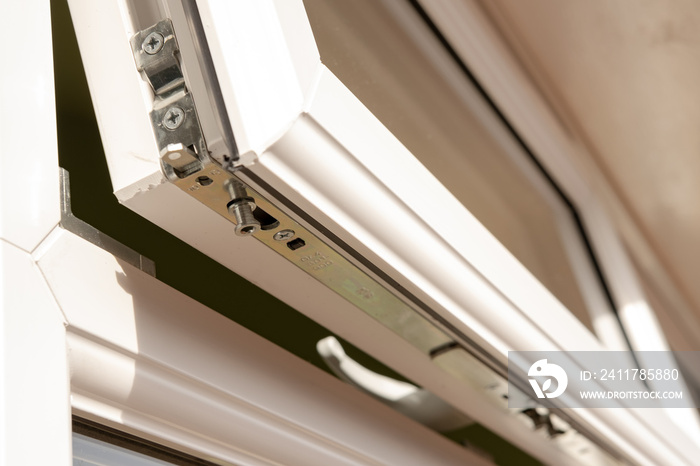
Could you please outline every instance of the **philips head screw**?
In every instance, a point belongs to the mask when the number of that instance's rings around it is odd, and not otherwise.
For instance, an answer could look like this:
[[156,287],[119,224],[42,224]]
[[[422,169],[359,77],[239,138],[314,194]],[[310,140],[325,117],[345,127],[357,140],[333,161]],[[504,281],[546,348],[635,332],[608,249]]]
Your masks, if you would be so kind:
[[162,48],[164,44],[164,39],[163,35],[157,32],[152,32],[146,37],[142,43],[142,49],[146,54],[153,55],[159,52]]
[[286,230],[281,230],[275,233],[273,237],[274,240],[278,241],[282,241],[290,239],[295,235],[295,231],[288,229],[284,229]]
[[185,118],[185,113],[183,109],[178,107],[170,107],[167,111],[163,117],[162,123],[165,128],[169,130],[174,130],[181,125]]

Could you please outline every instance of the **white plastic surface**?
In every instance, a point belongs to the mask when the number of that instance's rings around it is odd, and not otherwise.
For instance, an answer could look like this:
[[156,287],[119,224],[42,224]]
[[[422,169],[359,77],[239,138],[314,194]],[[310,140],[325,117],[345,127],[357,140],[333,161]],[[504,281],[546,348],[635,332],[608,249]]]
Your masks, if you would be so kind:
[[[626,225],[627,236],[638,239],[633,245],[638,251],[648,249],[644,236],[629,218],[630,213],[606,182],[602,173],[580,154],[588,149],[574,138],[523,69],[478,2],[470,0],[456,2],[437,0],[420,2],[430,17],[443,32],[459,56],[464,60],[516,129],[534,150],[540,160],[574,202],[583,221],[617,308],[619,317],[632,349],[639,351],[669,351],[669,346],[654,311],[650,306],[615,226]],[[700,442],[700,423],[696,414],[671,409],[668,413],[696,442]],[[696,319],[691,319],[683,332],[697,333],[698,325]],[[688,321],[687,308],[681,303],[674,310]],[[610,212],[622,217],[613,223]],[[619,338],[614,334],[605,336],[609,341]],[[675,362],[669,359],[667,367],[675,367]],[[656,267],[660,276],[665,275],[661,267]],[[640,367],[644,366],[643,354],[640,358]],[[599,316],[608,321],[612,316]],[[668,288],[667,292],[673,295],[674,291]]]
[[561,462],[573,460],[536,432],[523,427],[521,420],[513,416],[511,412],[486,402],[475,402],[484,394],[467,384],[457,381],[430,361],[424,354],[307,274],[299,272],[297,267],[258,241],[236,237],[233,224],[202,205],[171,184],[163,184],[145,194],[130,199],[125,205],[132,209],[288,304],[327,328],[442,398],[483,425],[499,433],[536,457],[557,459]]
[[[472,0],[456,2],[439,0],[420,2],[441,29],[456,51],[475,73],[477,77],[537,155],[539,159],[572,199],[586,226],[599,260],[634,349],[641,351],[668,350],[668,345],[646,301],[613,223],[601,202],[604,193],[602,181],[590,167],[583,165],[576,153],[584,149],[571,137],[538,91],[531,83],[477,2]],[[635,315],[631,317],[630,306],[634,306]]]
[[[251,169],[409,289],[504,363],[508,349],[601,349],[600,343],[413,159],[411,155],[331,75],[314,67],[315,47],[310,47],[308,25],[296,9],[281,16],[282,3],[209,0],[198,2],[226,104],[241,151],[261,156]],[[556,444],[524,428],[511,413],[480,401],[484,395],[439,370],[423,355],[257,241],[235,237],[232,225],[170,184],[159,184],[159,172],[125,172],[123,193],[132,190],[119,198],[129,207],[270,292],[440,396],[537,457],[558,463],[578,461],[557,450]],[[603,439],[608,439],[631,458],[643,463],[669,457],[679,464],[698,453],[681,432],[663,422],[652,424],[623,409],[574,413],[577,418]],[[111,163],[129,165],[131,153],[114,154]],[[144,329],[135,318],[140,353]],[[95,399],[82,399],[82,407],[95,406]],[[143,400],[132,398],[145,406],[151,402],[145,391]],[[103,111],[117,112],[113,104],[107,101]],[[266,395],[258,384],[255,396]],[[53,264],[57,271],[63,265],[59,260]],[[133,369],[117,364],[127,374]],[[123,341],[125,349],[135,342]],[[301,110],[310,112],[297,119]],[[110,124],[101,129],[112,132]],[[114,413],[121,423],[124,416]]]
[[[301,112],[305,101],[311,91],[320,60],[301,0],[257,0],[253,2],[242,0],[205,0],[197,2],[225,103],[240,153],[247,158],[258,155],[287,129]],[[229,53],[233,49],[237,50],[235,54]]]
[[[211,458],[238,464],[417,464],[488,464],[469,452],[399,414],[247,330],[78,237],[64,231],[38,262],[67,319],[73,405],[81,414],[139,431]],[[99,293],[75,293],[90,281],[99,283]],[[134,322],[131,326],[119,325],[112,329],[101,321]],[[132,299],[126,306],[121,300],[126,292]]]
[[[503,362],[509,350],[602,350],[600,343],[545,289],[447,192],[424,170],[412,161],[410,154],[394,140],[382,134],[380,126],[329,73],[323,76],[309,114],[297,121],[291,131],[265,153],[252,169],[305,210],[426,302],[433,303],[434,309]],[[656,412],[648,422],[649,413],[620,410],[577,411],[575,416],[635,459],[676,456],[680,463],[693,457],[697,450],[686,434]],[[675,432],[672,446],[669,437],[658,438],[656,431],[661,427],[665,433]],[[417,195],[416,186],[430,193],[429,200]],[[342,113],[326,111],[331,108],[344,108]]]
[[[129,40],[136,31],[126,0],[107,0],[96,2],[89,0],[69,0],[70,10],[86,74],[109,169],[114,191],[118,192],[139,180],[160,172],[159,155],[149,116],[152,105],[152,91],[137,71]],[[149,184],[158,184],[161,176],[132,188],[129,194],[148,188]]]
[[0,49],[0,180],[0,466],[17,466],[46,464],[65,466],[70,465],[70,418],[68,376],[64,323],[60,311],[30,254],[53,229],[60,219],[58,163],[50,9],[49,1],[29,0],[20,2],[0,2],[0,35],[3,45]]
[[[325,156],[323,149],[302,157],[297,155],[282,162],[279,158],[284,141],[271,149],[269,159],[261,158],[261,166],[268,167],[275,163],[290,164],[289,169],[318,173],[317,181],[305,180],[311,197],[323,190],[330,194],[333,186],[338,188],[332,195],[338,204],[325,212],[355,218],[346,220],[356,222],[360,216],[378,219],[371,226],[385,238],[380,239],[402,251],[397,254],[397,260],[406,263],[414,256],[420,256],[422,263],[413,265],[419,273],[424,273],[430,262],[436,274],[444,269],[443,284],[453,281],[456,288],[469,289],[466,276],[459,274],[453,266],[454,250],[470,264],[553,340],[560,334],[566,333],[568,339],[560,344],[575,348],[600,348],[600,342],[518,261],[496,239],[452,194],[415,159],[412,155],[345,87],[329,70],[323,71],[315,97],[307,113],[319,127],[315,132],[327,131],[335,141],[328,140],[329,149],[336,143],[350,154],[348,166],[340,157]],[[406,219],[398,217],[400,211],[378,197],[369,205],[372,196],[365,194],[370,189],[379,196],[393,196],[394,201],[407,215]],[[543,343],[524,335],[520,346],[511,345],[522,350],[535,346],[541,349]],[[419,229],[436,233],[436,243],[421,243]],[[377,253],[381,248],[376,241],[367,237],[357,240]],[[400,225],[406,233],[400,240],[392,230],[392,225]],[[287,139],[298,145],[305,136],[299,135]],[[481,335],[486,335],[497,326],[488,326],[489,330],[477,331]],[[299,145],[288,146],[288,152],[300,150]],[[366,196],[368,204],[360,201],[360,196]],[[379,180],[376,186],[370,185],[373,179]],[[298,124],[297,131],[306,131]],[[435,299],[438,294],[428,293]]]
[[0,237],[26,251],[32,251],[60,220],[59,200],[58,165],[50,8],[47,2],[39,0],[29,0],[18,2],[1,2],[0,7],[0,36],[4,45],[0,48],[0,154]]
[[[3,241],[0,243],[0,465],[7,466],[51,464],[58,466],[70,464],[70,439],[71,425],[69,401],[68,373],[64,323],[60,312],[38,268],[30,255]],[[37,447],[38,440],[42,446]]]

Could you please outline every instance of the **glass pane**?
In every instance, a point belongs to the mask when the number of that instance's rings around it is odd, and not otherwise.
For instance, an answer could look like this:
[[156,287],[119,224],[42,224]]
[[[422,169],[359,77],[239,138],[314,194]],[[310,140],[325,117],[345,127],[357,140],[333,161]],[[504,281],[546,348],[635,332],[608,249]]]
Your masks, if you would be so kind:
[[80,466],[214,466],[211,463],[159,444],[83,419],[75,417],[73,421],[73,435],[72,439],[73,455],[73,465]]
[[149,457],[140,453],[92,438],[78,433],[73,433],[73,466],[167,466],[174,464]]
[[589,309],[607,305],[570,207],[490,108],[460,67],[409,3],[369,0],[304,0],[323,62],[363,103],[463,204],[523,264],[587,327],[593,330]]

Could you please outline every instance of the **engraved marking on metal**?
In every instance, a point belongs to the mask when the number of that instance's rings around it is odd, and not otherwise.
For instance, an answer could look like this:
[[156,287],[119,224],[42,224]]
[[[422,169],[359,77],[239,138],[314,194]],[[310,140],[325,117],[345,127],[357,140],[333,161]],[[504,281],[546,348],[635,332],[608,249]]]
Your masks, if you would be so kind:
[[366,287],[363,287],[357,290],[357,294],[364,299],[368,300],[373,298],[374,297],[374,293]]

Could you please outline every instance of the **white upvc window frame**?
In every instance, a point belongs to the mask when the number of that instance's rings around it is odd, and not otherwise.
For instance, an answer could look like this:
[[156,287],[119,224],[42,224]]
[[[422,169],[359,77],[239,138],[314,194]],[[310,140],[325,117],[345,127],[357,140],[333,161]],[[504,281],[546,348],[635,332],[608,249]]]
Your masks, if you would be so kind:
[[485,89],[537,155],[538,159],[559,184],[578,210],[584,224],[592,226],[586,230],[616,305],[618,314],[633,351],[668,351],[669,347],[652,309],[648,303],[628,255],[610,217],[609,207],[604,205],[603,200],[610,200],[603,193],[608,189],[597,170],[576,154],[586,150],[569,136],[560,121],[512,54],[503,38],[491,23],[479,1],[419,0],[421,6],[443,33],[461,59],[465,61]]
[[[311,121],[356,157],[359,168],[382,180],[391,195],[398,196],[410,212],[435,229],[447,213],[462,212],[463,223],[438,231],[439,236],[468,260],[474,268],[499,290],[506,290],[509,299],[552,340],[566,333],[568,346],[559,349],[625,349],[623,339],[616,333],[617,323],[613,313],[600,317],[609,333],[598,338],[586,329],[527,271],[413,158],[321,63],[304,11],[298,2],[260,2],[253,8],[241,2],[199,2],[199,7],[239,153],[249,170],[267,181],[289,176],[275,150],[283,145],[283,136]],[[100,125],[116,195],[121,202],[214,257],[216,245],[203,243],[174,222],[166,211],[156,212],[160,199],[176,195],[171,187],[163,185],[154,137],[144,129],[151,103],[149,88],[136,72],[125,67],[133,61],[130,50],[110,45],[110,35],[92,33],[77,28],[82,52],[88,61],[98,61],[106,48],[111,50],[113,69],[95,67],[94,72],[105,76],[88,76],[96,106],[106,109],[115,108],[117,99],[120,112],[101,112]],[[636,281],[628,260],[609,219],[587,183],[581,178],[566,157],[558,156],[555,177],[565,185],[586,224],[597,226],[589,231],[635,350],[667,350],[667,345]],[[318,210],[314,194],[299,196],[302,187],[283,182],[277,189],[326,225],[332,225],[328,215],[342,215]],[[103,24],[111,29],[117,28],[105,12],[91,10],[87,2],[73,1],[78,24]],[[367,247],[354,232],[340,226],[332,231],[366,257],[382,262],[374,247]],[[124,15],[120,34],[134,34],[136,25],[145,26],[137,11],[115,7],[111,13]],[[177,31],[188,32],[183,9],[177,2],[162,2]],[[507,348],[532,348],[528,341],[490,342],[504,355]],[[314,176],[329,186],[330,172],[318,170],[313,175],[299,174],[302,181]],[[368,204],[358,200],[365,217],[382,218],[382,213],[367,208]],[[303,170],[314,171],[314,163],[295,154],[289,157],[304,164]],[[216,259],[236,271],[235,257]],[[206,94],[193,79],[193,97]],[[469,332],[478,341],[487,330]],[[553,150],[548,148],[546,162],[552,166]],[[479,240],[464,245],[461,237],[474,237]],[[418,194],[417,185],[424,192],[436,193],[429,197]],[[138,117],[125,119],[122,114],[139,113]],[[484,326],[474,322],[468,323],[473,330]],[[361,191],[362,183],[345,189]],[[636,318],[624,320],[635,308]],[[243,43],[233,54],[228,48]],[[322,185],[309,181],[313,190]],[[208,124],[201,122],[206,136]],[[380,198],[374,203],[384,208]]]
[[[440,184],[318,60],[315,46],[292,37],[308,38],[298,15],[284,14],[292,7],[275,2],[280,31],[290,37],[277,46],[288,53],[265,55],[268,69],[259,67],[261,53],[245,52],[256,58],[246,62],[247,54],[237,54],[237,42],[271,26],[247,21],[221,35],[226,17],[250,18],[243,4],[211,0],[198,3],[227,106],[236,135],[264,135],[238,146],[247,160],[256,159],[248,168],[372,262],[380,267],[423,301],[447,311],[441,314],[467,335],[504,358],[508,350],[600,350],[621,348],[607,346],[583,326]],[[565,186],[588,229],[634,350],[668,350],[668,346],[643,294],[614,227],[588,181],[579,175],[573,158],[554,153],[551,141],[545,141],[547,167],[555,166],[554,176]],[[297,100],[270,107],[277,118],[245,118],[246,107],[239,103],[241,95],[265,95],[271,84],[261,77],[273,73],[278,81],[297,83]],[[697,417],[693,412],[668,411],[664,414],[637,413],[654,430],[668,423],[667,415],[694,439],[698,438]],[[471,18],[480,25],[475,30],[482,35],[489,22],[475,15]],[[310,66],[316,71],[315,85],[309,90],[309,82]],[[392,212],[392,226],[379,221],[386,212]],[[260,79],[251,79],[250,73],[259,73]],[[447,226],[443,218],[452,219]]]
[[[133,250],[124,260],[65,228],[71,222],[60,192],[54,96],[50,7],[47,2],[35,1],[2,5],[3,35],[27,34],[33,53],[25,68],[0,72],[3,95],[0,165],[3,175],[0,215],[0,465],[71,464],[71,417],[75,415],[132,433],[219,464],[409,464],[491,464],[314,367],[153,278],[141,257],[133,264]],[[22,49],[2,47],[4,63],[21,63]],[[26,174],[38,183],[25,190],[25,177],[12,174]]]
[[[55,133],[48,129],[38,139],[36,127],[54,128],[49,6],[37,1],[2,7],[13,22],[3,31],[36,40],[35,81],[3,70],[3,89],[24,89],[5,102],[2,117],[2,173],[23,173],[29,167],[36,182],[29,190],[18,176],[3,182],[2,214],[3,370],[0,397],[14,432],[6,429],[1,444],[6,464],[69,463],[70,411],[155,438],[188,451],[230,461],[252,461],[226,433],[191,418],[158,422],[183,412],[148,412],[158,407],[147,390],[142,399],[130,396],[135,382],[164,383],[177,392],[191,383],[193,398],[229,406],[249,402],[248,396],[225,397],[241,387],[230,385],[216,393],[212,388],[226,363],[204,370],[194,356],[212,356],[205,351],[175,359],[182,342],[171,342],[159,325],[134,325],[137,314],[166,324],[164,304],[173,299],[182,310],[182,326],[191,326],[194,347],[219,330],[226,337],[246,335],[246,331],[58,226],[60,213]],[[296,35],[300,17],[298,2],[225,2],[215,0],[198,2],[206,26],[225,13],[242,20],[232,32],[251,39],[265,30],[276,30],[270,67],[259,72],[298,84],[298,98],[269,99],[267,110],[276,118],[242,116],[231,119],[242,154],[251,171],[276,183],[276,187],[372,261],[396,272],[396,280],[437,308],[448,310],[445,317],[503,359],[508,349],[603,349],[599,341],[562,307],[381,125],[320,63],[308,47],[309,35]],[[220,233],[214,240],[228,243],[233,227],[203,211],[181,192],[163,181],[148,120],[149,91],[134,67],[127,40],[134,31],[128,1],[93,2],[76,0],[70,2],[85,62],[108,56],[113,70],[108,81],[87,71],[102,134],[119,200],[213,256],[212,246],[175,220],[182,209],[201,219],[200,227]],[[337,299],[311,279],[301,279],[321,300],[313,303],[284,283],[264,281],[270,269],[293,273],[292,267],[256,243],[232,243],[229,254],[219,261],[356,343],[404,373],[419,373],[426,386],[484,423],[534,454],[554,459],[563,454],[532,433],[517,429],[505,411],[464,403],[471,388],[458,382],[444,387],[445,375],[388,331],[374,330],[384,343],[372,342],[362,335],[369,319],[348,308],[329,310],[323,303],[338,304]],[[613,441],[622,453],[642,464],[692,457],[696,447],[660,414],[653,426],[636,411],[577,412],[578,420]],[[416,234],[412,244],[394,244],[392,233],[373,223],[372,202],[393,205]],[[336,447],[358,431],[336,431],[333,442],[310,443],[307,425],[297,433],[299,453],[325,451],[329,455],[381,455],[360,441],[354,453]],[[251,91],[264,95],[278,84],[253,78],[241,84],[219,72],[229,116],[240,110],[236,93]],[[337,189],[348,181],[331,175],[321,154],[331,154],[369,188],[354,199],[337,197]],[[396,413],[381,412],[396,432],[433,445],[440,455],[451,449],[431,432],[411,424],[402,432]],[[482,250],[457,242],[454,229],[432,229],[444,209],[461,217],[457,227],[474,235]],[[125,301],[124,279],[144,289],[133,295],[152,305],[141,307]],[[266,417],[282,427],[285,408],[268,398]],[[410,248],[427,240],[441,259],[415,257]],[[416,183],[436,193],[437,206],[415,196]],[[303,364],[303,397],[312,394],[315,377]],[[441,261],[453,264],[460,282],[445,282]],[[44,449],[31,448],[29,430],[46,433]],[[352,398],[353,392],[324,374],[317,379]],[[20,50],[4,48],[4,63],[22,63]],[[110,310],[96,318],[95,309],[113,292]],[[226,44],[224,38],[213,39],[224,28],[208,27],[210,43]],[[166,2],[177,29],[178,2]],[[287,374],[293,359],[281,352],[270,359],[284,358]],[[102,367],[114,367],[113,378],[103,378]],[[85,289],[83,281],[97,281],[102,288]],[[253,69],[237,62],[230,72]],[[260,23],[244,20],[253,9]],[[249,343],[275,351],[251,336]],[[26,141],[32,141],[32,158],[25,154]],[[384,410],[376,403],[359,411]],[[398,163],[403,169],[400,177],[391,174]],[[240,346],[217,355],[241,353]],[[70,261],[92,267],[72,269]],[[86,45],[99,33],[94,50]],[[297,155],[309,152],[315,158],[300,159]],[[333,110],[339,107],[348,111],[341,117]],[[222,51],[219,61],[234,58]],[[246,451],[261,454],[251,443]],[[301,415],[299,424],[314,421]],[[371,157],[380,150],[387,158]],[[260,383],[247,388],[259,392]]]

